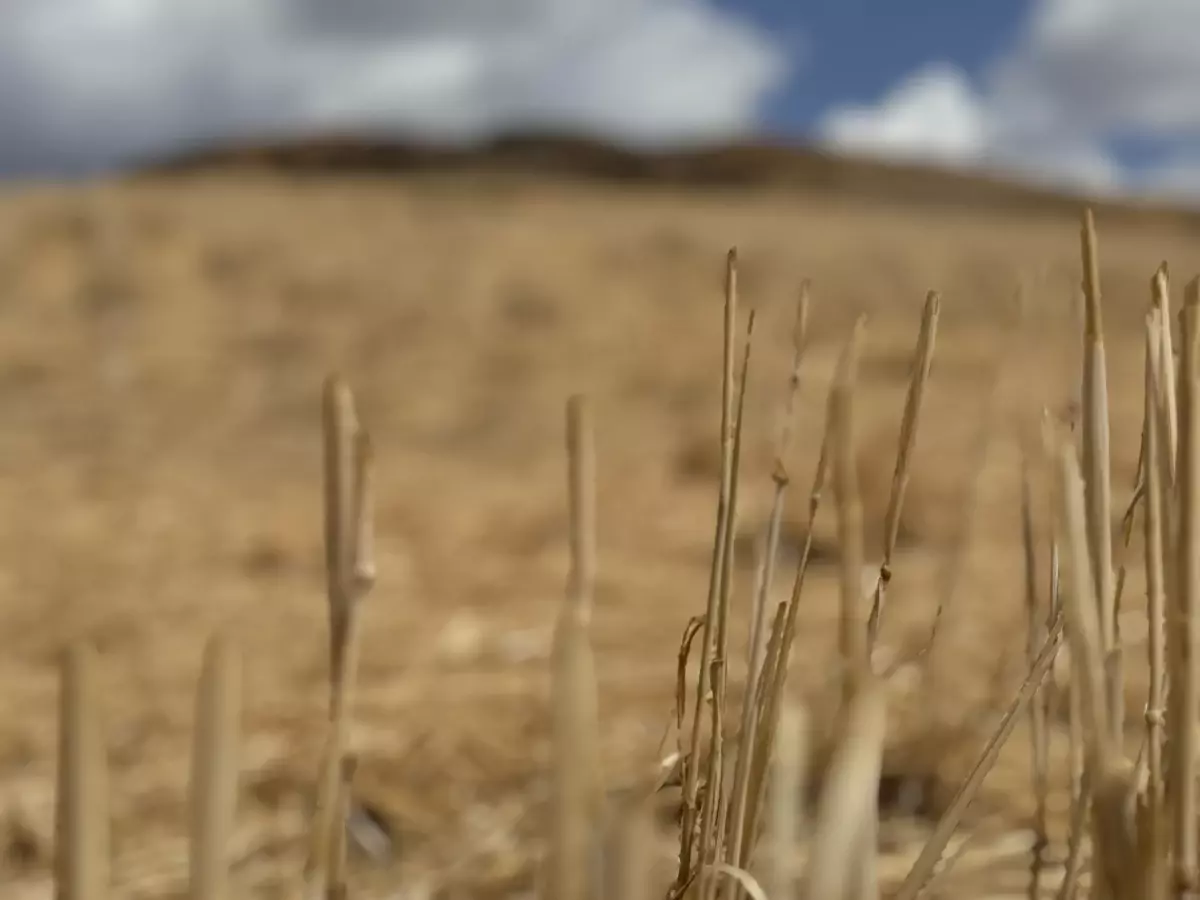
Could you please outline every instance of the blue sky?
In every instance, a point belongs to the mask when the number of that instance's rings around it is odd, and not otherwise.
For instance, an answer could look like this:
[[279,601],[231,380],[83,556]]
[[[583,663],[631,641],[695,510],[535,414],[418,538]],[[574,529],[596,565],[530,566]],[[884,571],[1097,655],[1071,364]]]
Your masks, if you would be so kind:
[[471,139],[530,124],[580,129],[632,144],[661,145],[773,135],[795,136],[839,152],[998,171],[1094,191],[1200,195],[1200,0],[549,0],[6,0],[0,31],[0,173],[12,175],[89,171],[206,142],[318,130],[367,128],[446,139]]
[[934,59],[958,66],[971,77],[978,77],[986,62],[995,58],[1014,43],[1031,4],[1030,0],[919,0],[905,3],[894,0],[816,0],[806,3],[790,0],[720,0],[714,5],[747,18],[795,44],[794,68],[764,109],[765,127],[786,135],[810,135],[829,106],[841,103],[871,103],[909,74]]

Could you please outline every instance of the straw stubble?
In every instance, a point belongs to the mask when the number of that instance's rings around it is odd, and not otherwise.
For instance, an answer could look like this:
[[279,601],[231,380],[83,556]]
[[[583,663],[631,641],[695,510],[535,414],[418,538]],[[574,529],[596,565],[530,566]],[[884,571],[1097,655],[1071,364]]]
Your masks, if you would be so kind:
[[336,374],[326,380],[322,401],[324,448],[324,522],[327,588],[330,626],[329,717],[304,874],[304,897],[341,893],[335,861],[345,856],[345,821],[338,816],[345,805],[343,795],[348,789],[343,780],[351,718],[353,689],[357,673],[361,604],[375,583],[373,513],[373,456],[368,436],[360,425],[350,387]]
[[731,247],[726,258],[722,367],[722,398],[720,432],[721,463],[716,526],[712,552],[706,608],[701,631],[701,652],[695,704],[691,723],[689,748],[683,759],[685,768],[680,861],[673,891],[681,894],[694,878],[693,858],[696,839],[702,838],[697,829],[699,822],[700,757],[705,703],[712,688],[710,681],[713,657],[718,651],[716,645],[726,544],[731,542],[735,428],[735,354],[737,303],[737,250]]
[[80,643],[67,648],[61,663],[58,772],[55,829],[55,900],[104,900],[109,894],[109,812],[107,756],[98,706],[94,654],[88,645]]
[[239,785],[239,761],[241,660],[235,645],[226,635],[218,634],[211,638],[205,650],[196,703],[191,781],[191,840],[189,894],[190,900],[224,900],[228,896],[229,844],[234,825]]
[[884,543],[879,574],[876,582],[868,624],[868,653],[874,648],[878,635],[888,587],[893,575],[893,559],[899,535],[902,510],[910,475],[911,456],[915,447],[919,421],[934,354],[941,302],[940,295],[930,290],[924,306],[902,420],[896,459],[884,524]]
[[1106,355],[1103,328],[1098,250],[1093,212],[1088,208],[1084,213],[1081,231],[1085,317],[1083,391],[1083,468],[1087,524],[1087,540],[1099,619],[1098,624],[1104,676],[1110,738],[1117,741],[1123,730],[1124,703],[1118,641],[1118,626],[1115,596],[1111,525],[1110,440]]
[[[789,484],[786,462],[790,450],[796,394],[799,388],[801,368],[808,340],[809,288],[806,282],[801,289],[793,332],[793,359],[783,411],[783,419],[772,473],[773,491],[771,511],[756,570],[749,650],[739,729],[739,739],[730,807],[731,823],[726,826],[730,836],[728,862],[739,870],[746,867],[760,817],[761,799],[758,789],[764,774],[756,763],[767,760],[770,744],[765,745],[766,753],[760,752],[760,722],[766,697],[765,686],[778,650],[778,630],[782,620],[778,610],[770,637],[764,641],[767,604],[774,579],[786,490]],[[727,880],[724,897],[732,900],[738,892],[738,882]]]
[[595,480],[592,413],[588,399],[576,395],[567,402],[568,487],[571,573],[554,634],[552,650],[552,724],[553,752],[551,841],[547,875],[549,894],[555,900],[587,900],[595,897],[604,872],[598,854],[601,843],[599,828],[603,792],[599,756],[599,732],[594,661],[588,633],[594,589],[595,560],[594,487]]
[[1179,386],[1179,519],[1174,578],[1175,598],[1167,640],[1170,668],[1170,688],[1168,697],[1171,756],[1169,791],[1173,804],[1174,839],[1173,843],[1176,889],[1190,891],[1199,889],[1197,866],[1197,751],[1196,712],[1200,697],[1200,670],[1195,653],[1197,638],[1197,607],[1200,602],[1200,553],[1196,545],[1200,538],[1200,278],[1186,285]]

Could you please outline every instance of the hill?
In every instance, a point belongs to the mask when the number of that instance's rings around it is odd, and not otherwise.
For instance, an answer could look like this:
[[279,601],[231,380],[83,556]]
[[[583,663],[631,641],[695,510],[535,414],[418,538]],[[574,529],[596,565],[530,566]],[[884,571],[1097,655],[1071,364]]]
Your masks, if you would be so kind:
[[[1080,359],[1078,199],[935,170],[862,164],[795,149],[750,147],[645,157],[585,141],[512,139],[469,152],[334,139],[193,154],[98,184],[5,187],[0,205],[0,774],[0,887],[5,896],[47,897],[52,846],[57,651],[80,634],[95,642],[113,777],[117,886],[133,900],[179,895],[186,876],[186,792],[193,691],[203,640],[217,626],[238,634],[245,656],[245,744],[236,873],[246,896],[281,897],[281,875],[298,867],[308,794],[321,746],[328,644],[321,545],[320,383],[331,369],[343,372],[355,391],[377,455],[378,585],[367,603],[356,714],[357,798],[386,821],[396,840],[396,862],[354,857],[354,896],[370,900],[415,883],[448,896],[507,897],[529,887],[529,838],[544,808],[548,639],[566,577],[563,401],[576,390],[593,396],[597,415],[600,576],[594,626],[607,770],[616,784],[646,770],[671,719],[679,635],[704,604],[716,493],[724,258],[737,245],[743,308],[757,310],[737,544],[733,682],[738,681],[756,544],[766,522],[796,296],[804,279],[812,281],[812,343],[802,368],[776,597],[791,589],[834,362],[857,315],[869,316],[859,387],[861,477],[869,559],[877,564],[908,370],[926,291],[942,293],[941,325],[881,636],[881,653],[899,654],[924,642],[938,601],[951,597],[932,667],[937,703],[896,681],[886,758],[884,883],[894,883],[1023,676],[1025,636],[1019,503],[1022,456],[1035,453],[1043,409],[1069,418],[1077,404]],[[1131,494],[1141,436],[1143,331],[1151,274],[1166,259],[1180,285],[1199,269],[1194,212],[1112,204],[1098,207],[1113,425],[1114,503],[1121,510]],[[1024,895],[1031,796],[1027,729],[1020,725],[967,817],[977,837],[943,885],[944,896]],[[817,564],[808,577],[793,674],[795,692],[821,710],[836,650],[837,546],[827,505],[816,523]],[[1125,658],[1145,658],[1140,552],[1129,554]],[[1061,859],[1068,728],[1055,708],[1052,857]],[[1131,661],[1127,721],[1135,742],[1146,689]],[[1039,548],[1049,503],[1038,495]]]
[[1009,213],[1056,214],[1074,211],[1088,201],[1110,221],[1168,220],[1190,227],[1200,226],[1200,208],[1154,201],[1103,199],[981,174],[922,165],[853,158],[799,145],[742,143],[687,150],[641,151],[578,136],[516,133],[472,146],[368,139],[354,136],[329,136],[299,140],[211,148],[145,163],[140,169],[147,174],[182,174],[228,169],[261,169],[297,174],[507,173],[701,189],[708,188],[787,190],[926,207],[965,207]]

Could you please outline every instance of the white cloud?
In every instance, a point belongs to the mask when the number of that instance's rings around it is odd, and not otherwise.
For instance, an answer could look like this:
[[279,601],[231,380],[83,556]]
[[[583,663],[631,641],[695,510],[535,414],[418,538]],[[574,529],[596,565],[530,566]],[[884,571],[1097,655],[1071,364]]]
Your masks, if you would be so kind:
[[0,170],[103,164],[200,140],[291,129],[366,125],[461,137],[479,136],[510,124],[569,124],[639,142],[729,136],[753,127],[763,100],[787,73],[788,59],[774,39],[702,0],[338,0],[6,0],[0,42]]
[[989,123],[979,99],[964,74],[950,65],[936,64],[919,71],[886,94],[877,106],[847,106],[836,109],[828,115],[823,126],[825,134],[837,145],[847,150],[870,151],[881,147],[896,157],[932,157],[951,162],[977,158],[987,150]]
[[954,68],[938,64],[909,77],[871,106],[830,111],[820,126],[824,138],[835,145],[889,155],[917,156],[1017,170],[1041,178],[1104,190],[1136,188],[1155,177],[1122,168],[1113,149],[1115,141],[1133,138],[1200,152],[1200,54],[1195,53],[1195,35],[1200,34],[1200,3],[1187,0],[1038,0],[1020,31],[1015,47],[986,70],[977,85]]
[[1037,108],[1044,120],[1052,120],[1062,129],[1092,133],[1142,131],[1200,135],[1200,60],[1195,51],[1195,37],[1200,31],[1200,5],[1190,0],[1042,0],[1033,10],[1016,53],[999,63],[993,76],[995,100],[1004,114],[1019,119],[1022,109]]

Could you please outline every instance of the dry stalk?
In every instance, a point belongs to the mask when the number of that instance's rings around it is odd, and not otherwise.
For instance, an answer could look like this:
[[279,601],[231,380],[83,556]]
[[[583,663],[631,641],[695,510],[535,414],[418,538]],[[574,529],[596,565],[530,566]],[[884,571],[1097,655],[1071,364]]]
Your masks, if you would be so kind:
[[1055,620],[1048,632],[1035,661],[1018,692],[982,751],[979,758],[949,804],[898,890],[892,895],[891,900],[915,900],[934,873],[947,844],[957,829],[962,817],[973,800],[1020,717],[1042,683],[1053,664],[1062,637],[1063,621],[1061,617]]
[[1092,788],[1092,846],[1100,865],[1093,873],[1095,897],[1132,900],[1123,872],[1130,870],[1133,845],[1130,838],[1137,827],[1129,821],[1129,795],[1118,790],[1118,784],[1133,785],[1126,772],[1128,764],[1112,731],[1103,652],[1104,638],[1088,545],[1088,517],[1083,482],[1073,448],[1064,442],[1057,453],[1059,512],[1058,521],[1059,537],[1065,552],[1067,595],[1064,603],[1071,653],[1072,681],[1078,684],[1081,701],[1086,771],[1090,773]]
[[[1030,717],[1032,787],[1035,795],[1034,840],[1030,865],[1030,876],[1027,897],[1031,900],[1039,899],[1048,844],[1047,800],[1049,791],[1049,731],[1048,710],[1042,701],[1046,688],[1042,685],[1029,705]],[[1027,639],[1026,654],[1028,667],[1032,670],[1048,621],[1042,610],[1038,598],[1038,584],[1030,475],[1027,460],[1022,459],[1021,502],[1022,540],[1024,552],[1025,585],[1027,620]]]
[[614,850],[607,862],[606,885],[610,886],[607,896],[624,900],[650,900],[653,856],[655,837],[654,828],[645,803],[636,803],[622,815],[616,837]]
[[1156,393],[1156,407],[1165,419],[1165,446],[1169,467],[1167,471],[1170,485],[1174,486],[1176,482],[1176,465],[1178,442],[1177,398],[1175,358],[1171,328],[1169,280],[1167,267],[1165,262],[1158,267],[1152,282],[1152,302],[1158,314],[1159,350],[1161,377],[1160,387]]
[[[786,681],[799,610],[813,545],[814,526],[828,472],[832,432],[828,414],[837,382],[835,377],[826,405],[827,412],[820,453],[809,496],[806,537],[797,566],[790,595],[786,602],[778,653],[775,664],[764,671],[764,683],[767,687],[763,720],[768,730],[759,746],[768,747],[773,746],[775,725],[778,718]],[[857,361],[861,354],[866,327],[866,317],[859,315],[839,359],[836,371],[857,369]],[[764,759],[760,768],[766,768]]]
[[1200,278],[1188,283],[1185,293],[1179,397],[1178,527],[1171,622],[1167,630],[1170,687],[1168,699],[1171,758],[1168,791],[1173,803],[1173,850],[1176,891],[1188,892],[1200,889],[1197,867],[1197,759],[1198,747],[1196,713],[1200,697],[1200,671],[1195,653],[1200,610],[1200,552],[1196,549],[1200,536]]
[[77,643],[66,650],[60,668],[60,690],[59,745],[55,825],[55,900],[104,900],[110,893],[109,855],[110,851],[107,758],[97,699],[93,652],[89,646]]
[[923,310],[910,381],[906,398],[895,465],[885,520],[883,555],[879,573],[874,590],[872,605],[868,622],[868,653],[872,651],[876,642],[888,586],[892,577],[892,563],[899,532],[903,503],[909,479],[910,458],[915,444],[921,410],[933,358],[940,310],[940,296],[935,292],[930,290]]
[[567,441],[569,465],[571,576],[555,630],[552,652],[552,703],[554,748],[552,834],[548,875],[549,896],[557,900],[585,900],[594,896],[598,869],[599,828],[603,793],[599,754],[599,732],[594,662],[588,634],[594,586],[595,561],[594,490],[595,483],[593,437],[590,405],[584,397],[571,397],[567,407]]
[[680,861],[673,892],[680,895],[693,880],[693,859],[699,813],[700,755],[704,706],[710,689],[709,679],[714,653],[725,558],[724,547],[731,537],[731,504],[734,478],[733,447],[735,438],[734,395],[735,341],[737,306],[736,275],[737,256],[735,247],[727,254],[726,271],[722,379],[721,446],[721,468],[717,516],[705,616],[702,631],[701,653],[695,706],[693,712],[688,753],[683,757],[684,781]]
[[[772,476],[774,488],[768,528],[757,567],[746,680],[739,726],[739,740],[730,808],[731,820],[727,828],[730,834],[728,862],[736,868],[746,868],[760,810],[758,794],[751,792],[754,761],[758,756],[758,730],[762,709],[764,675],[767,650],[763,637],[768,599],[773,583],[786,491],[789,479],[785,462],[791,448],[795,400],[800,382],[800,372],[806,348],[809,305],[809,290],[806,282],[801,290],[793,333],[793,359],[783,410],[783,418]],[[732,899],[738,895],[738,881],[726,879],[725,896]]]
[[774,707],[774,673],[780,662],[786,619],[786,603],[781,603],[777,606],[767,647],[767,653],[763,668],[764,676],[757,684],[755,701],[760,728],[752,758],[749,778],[747,824],[740,850],[741,857],[747,861],[751,859],[765,803],[769,771],[777,739],[778,717],[783,711]]
[[[767,530],[756,568],[752,630],[747,656],[747,683],[754,684],[761,674],[765,644],[763,631],[766,618],[766,603],[772,585],[780,535],[785,496],[791,481],[786,461],[790,452],[794,428],[796,397],[799,389],[801,368],[808,344],[808,321],[810,305],[810,285],[806,280],[801,287],[793,331],[793,356],[781,418],[781,423],[771,478],[773,485],[772,505]],[[743,720],[747,713],[743,708]]]
[[372,494],[372,456],[369,439],[359,424],[350,388],[336,374],[326,380],[323,396],[325,524],[327,588],[330,622],[330,703],[328,729],[304,875],[306,898],[337,889],[330,881],[332,860],[344,853],[345,823],[337,818],[341,804],[342,775],[350,725],[350,710],[357,665],[361,604],[375,582]]
[[1092,211],[1087,208],[1082,216],[1081,239],[1085,309],[1084,362],[1082,400],[1083,473],[1087,514],[1087,540],[1099,613],[1100,647],[1103,656],[1105,692],[1111,740],[1117,741],[1123,733],[1124,701],[1117,636],[1119,629],[1115,598],[1111,524],[1110,441],[1106,360],[1104,340],[1097,241]]
[[[702,871],[698,881],[701,897],[710,900],[714,896],[719,884],[716,866],[720,864],[721,844],[722,835],[717,825],[725,808],[723,777],[725,769],[724,753],[726,742],[723,738],[725,727],[725,706],[714,699],[711,705],[711,732],[719,737],[711,742],[708,758],[700,842]],[[719,658],[714,658],[712,664],[712,677],[714,685],[720,681],[722,664]]]
[[[1154,875],[1167,873],[1146,850],[1151,849],[1142,843],[1145,836],[1143,818],[1139,816],[1135,768],[1129,760],[1121,755],[1109,761],[1096,780],[1094,795],[1092,897],[1119,900],[1157,900],[1163,896],[1155,891]],[[1158,883],[1165,887],[1165,880]]]
[[1070,812],[1068,829],[1068,850],[1064,876],[1058,895],[1058,900],[1071,900],[1076,897],[1084,870],[1084,860],[1083,853],[1088,815],[1091,810],[1091,793],[1092,777],[1086,766],[1086,760],[1081,687],[1074,678],[1070,678],[1067,687],[1068,713],[1068,752],[1070,772]]
[[[347,870],[347,855],[348,851],[346,839],[335,840],[331,853],[326,891],[326,900],[344,900],[348,897]],[[355,772],[357,768],[357,757],[348,755],[343,758],[340,776],[340,790],[338,796],[337,822],[349,823],[353,807],[351,793]]]
[[804,780],[807,761],[807,724],[803,711],[798,707],[786,705],[781,709],[774,752],[774,784],[771,799],[771,873],[769,895],[773,900],[799,900],[796,858],[803,831],[801,811],[804,795]]
[[[1165,613],[1167,600],[1165,570],[1164,492],[1168,489],[1164,475],[1164,462],[1168,453],[1158,413],[1158,386],[1162,377],[1161,352],[1160,310],[1156,307],[1148,317],[1146,341],[1145,416],[1145,488],[1144,553],[1147,589],[1149,693],[1145,718],[1146,736],[1145,755],[1148,778],[1146,790],[1146,820],[1149,834],[1145,837],[1156,858],[1166,859],[1170,849],[1163,832],[1165,772],[1163,761],[1164,741],[1166,652],[1165,647]],[[1161,896],[1166,884],[1154,884],[1152,896]]]
[[[1064,864],[1064,875],[1056,894],[1057,900],[1071,900],[1076,896],[1083,871],[1083,852],[1086,820],[1090,807],[1090,779],[1085,764],[1081,693],[1077,679],[1068,678],[1066,692],[1068,707],[1068,749],[1070,806],[1067,857]],[[1042,449],[1052,468],[1050,490],[1052,498],[1051,519],[1056,522],[1060,518],[1059,485],[1056,462],[1061,448],[1072,439],[1066,435],[1068,428],[1052,419],[1047,411],[1043,410],[1042,427]],[[1052,528],[1050,560],[1050,605],[1052,613],[1060,622],[1064,620],[1062,562],[1064,549],[1057,536],[1057,528]],[[1068,664],[1071,651],[1068,647]]]
[[1178,597],[1175,568],[1179,558],[1175,549],[1181,508],[1177,464],[1178,414],[1175,391],[1176,377],[1169,321],[1164,320],[1170,308],[1165,264],[1161,265],[1152,282],[1152,304],[1147,320],[1146,377],[1146,474],[1145,561],[1147,584],[1148,644],[1150,680],[1145,729],[1137,770],[1139,784],[1145,783],[1141,810],[1144,822],[1143,853],[1154,862],[1147,874],[1146,896],[1166,896],[1170,879],[1167,868],[1172,856],[1171,794],[1172,744],[1176,719],[1170,714],[1171,702],[1167,687],[1173,667],[1179,663],[1171,656],[1181,648],[1177,637],[1168,637],[1168,623],[1177,623]]
[[[874,744],[874,734],[868,731],[869,740],[859,733],[852,705],[856,699],[883,689],[872,684],[865,599],[863,591],[864,551],[862,507],[858,489],[854,396],[858,357],[847,353],[835,375],[828,411],[839,544],[841,548],[839,645],[842,673],[840,716],[847,717],[842,750],[855,754],[863,770],[855,773],[852,784],[838,785],[832,789],[855,797],[868,790],[877,795],[883,736]],[[822,817],[817,839],[818,862],[808,896],[872,898],[878,896],[876,861],[877,811],[873,800],[864,809],[848,798],[849,806],[841,813],[852,832],[843,833],[837,824]],[[842,836],[847,842],[826,848],[822,828],[831,827],[830,841]],[[849,777],[846,772],[840,772],[836,758],[827,777],[833,782]],[[820,868],[824,861],[818,847],[831,854],[829,870]],[[884,721],[883,698],[878,698],[878,718],[881,729]],[[857,858],[853,870],[845,856],[848,852]]]
[[594,426],[591,405],[587,398],[577,395],[568,399],[567,416],[567,433],[570,569],[568,589],[571,602],[585,623],[590,623],[593,608],[597,567],[596,556],[596,471]]
[[[715,646],[711,676],[712,728],[710,735],[708,773],[701,836],[701,859],[706,863],[720,861],[725,845],[729,792],[725,780],[726,767],[723,755],[727,739],[725,727],[728,667],[728,629],[732,599],[732,579],[738,503],[740,462],[743,434],[745,399],[749,370],[755,314],[752,309],[747,322],[734,423],[734,436],[731,455],[732,477],[727,527],[724,534],[722,573],[719,588]],[[705,898],[712,898],[719,883],[717,877],[708,877],[703,883]],[[736,280],[729,289],[736,294]]]
[[189,891],[189,900],[224,900],[228,896],[229,846],[236,814],[239,783],[239,764],[241,659],[232,641],[221,633],[211,638],[205,651],[197,694],[193,740],[194,744],[190,784],[192,816]]
[[840,717],[842,724],[818,803],[804,896],[809,900],[865,900],[878,897],[874,860],[877,825],[876,803],[886,729],[886,708],[883,687],[876,677],[868,672],[851,680],[849,697]]
[[[788,599],[777,608],[766,657],[757,689],[758,695],[756,702],[760,727],[750,778],[749,796],[752,808],[762,810],[765,800],[766,782],[784,696],[792,644],[795,634],[800,603],[813,544],[813,527],[828,473],[830,448],[832,439],[828,413],[837,381],[830,388],[830,398],[826,405],[827,413],[820,454],[809,495],[808,512],[808,530]],[[866,319],[859,316],[837,364],[837,372],[856,368],[865,332]],[[741,853],[748,860],[757,835],[757,818],[748,814],[749,828],[745,831]]]

